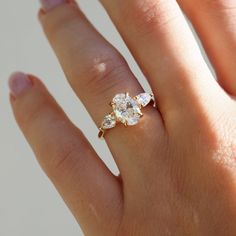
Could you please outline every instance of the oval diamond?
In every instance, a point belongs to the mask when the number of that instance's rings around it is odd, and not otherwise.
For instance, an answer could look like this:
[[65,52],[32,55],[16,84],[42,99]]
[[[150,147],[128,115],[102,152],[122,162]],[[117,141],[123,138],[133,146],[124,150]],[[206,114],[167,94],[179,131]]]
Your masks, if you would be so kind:
[[114,104],[118,104],[125,100],[126,96],[126,94],[122,93],[123,94],[118,94],[113,98],[113,102]]
[[117,94],[113,99],[113,108],[115,115],[119,121],[126,125],[133,125],[137,124],[140,118],[142,113],[141,112],[139,105],[136,100],[132,98],[127,94]]
[[116,119],[114,115],[112,114],[108,114],[110,115],[107,115],[104,119],[102,123],[102,128],[105,129],[110,129],[116,126]]
[[147,106],[150,102],[152,99],[152,98],[151,94],[147,93],[142,93],[140,94],[135,97],[138,103],[143,107]]

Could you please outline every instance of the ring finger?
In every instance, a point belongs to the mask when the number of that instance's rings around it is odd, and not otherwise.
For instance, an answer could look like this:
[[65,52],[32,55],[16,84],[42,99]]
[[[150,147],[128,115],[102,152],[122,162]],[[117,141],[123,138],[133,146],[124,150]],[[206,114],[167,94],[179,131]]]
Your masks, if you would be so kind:
[[[117,51],[94,29],[74,2],[65,3],[53,9],[44,5],[44,10],[40,11],[39,17],[45,32],[53,48],[57,55],[70,84],[85,106],[98,126],[103,118],[105,114],[109,113],[111,109],[108,105],[114,95],[118,93],[127,91],[133,96],[143,91],[140,85],[128,67],[127,63]],[[154,140],[149,139],[149,143],[156,141],[156,138],[162,134],[163,129],[161,118],[158,112],[153,109],[145,109],[145,119],[143,119],[142,124],[126,129],[120,126],[109,132],[106,139],[123,177],[127,174],[130,175],[130,169],[134,170],[137,166],[141,166],[139,160],[143,163],[143,159],[134,156],[133,149],[142,156],[143,148],[138,142],[142,142],[136,137],[141,137],[145,138],[146,134]],[[129,140],[139,140],[134,142],[126,142]],[[154,135],[150,135],[153,131]],[[158,134],[155,133],[158,129]],[[127,156],[132,158],[125,158]]]

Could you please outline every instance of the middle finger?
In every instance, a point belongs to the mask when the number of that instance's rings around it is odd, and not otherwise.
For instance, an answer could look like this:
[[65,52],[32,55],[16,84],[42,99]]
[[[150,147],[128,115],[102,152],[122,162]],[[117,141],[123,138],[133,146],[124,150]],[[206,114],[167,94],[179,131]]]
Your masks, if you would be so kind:
[[224,93],[213,77],[204,60],[192,33],[176,1],[174,0],[128,0],[124,1],[118,0],[100,0],[117,27],[141,68],[145,73],[151,85],[158,102],[160,110],[165,121],[167,128],[177,129],[175,125],[177,120],[183,121],[183,117],[189,117],[191,120],[197,109],[205,105],[209,106],[209,102],[214,102],[215,98]]

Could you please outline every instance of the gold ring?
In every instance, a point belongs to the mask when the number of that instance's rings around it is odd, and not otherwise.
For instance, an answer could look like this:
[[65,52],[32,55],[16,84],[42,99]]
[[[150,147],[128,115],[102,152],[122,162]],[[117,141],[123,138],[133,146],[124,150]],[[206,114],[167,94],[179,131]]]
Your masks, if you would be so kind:
[[141,111],[142,108],[152,103],[152,104],[155,108],[155,102],[154,95],[149,93],[142,93],[134,97],[132,97],[127,93],[122,93],[115,95],[115,96],[110,104],[113,110],[112,112],[105,116],[99,129],[98,137],[103,138],[106,130],[114,128],[118,123],[121,123],[126,126],[132,126],[137,124],[143,115]]

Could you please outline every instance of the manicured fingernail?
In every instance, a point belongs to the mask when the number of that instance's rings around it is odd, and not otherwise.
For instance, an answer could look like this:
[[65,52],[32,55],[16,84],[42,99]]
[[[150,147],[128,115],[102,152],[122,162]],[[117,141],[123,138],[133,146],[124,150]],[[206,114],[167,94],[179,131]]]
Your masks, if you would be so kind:
[[61,4],[66,3],[66,0],[40,0],[40,3],[44,11],[48,11],[52,9]]
[[14,97],[16,97],[28,89],[32,86],[32,82],[31,81],[27,75],[21,72],[16,72],[10,76],[9,81],[9,86],[11,93]]

